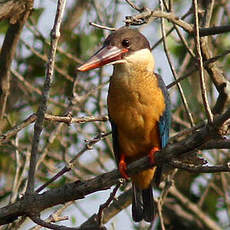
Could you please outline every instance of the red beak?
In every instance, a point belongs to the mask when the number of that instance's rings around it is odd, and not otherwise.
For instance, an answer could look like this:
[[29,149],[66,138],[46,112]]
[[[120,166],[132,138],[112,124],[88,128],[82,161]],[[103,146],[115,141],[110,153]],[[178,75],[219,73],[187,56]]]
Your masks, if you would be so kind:
[[118,48],[115,46],[104,46],[98,51],[85,63],[76,69],[79,71],[86,71],[100,67],[112,62],[117,61],[122,59],[122,54],[128,52],[128,49],[123,48],[123,49]]

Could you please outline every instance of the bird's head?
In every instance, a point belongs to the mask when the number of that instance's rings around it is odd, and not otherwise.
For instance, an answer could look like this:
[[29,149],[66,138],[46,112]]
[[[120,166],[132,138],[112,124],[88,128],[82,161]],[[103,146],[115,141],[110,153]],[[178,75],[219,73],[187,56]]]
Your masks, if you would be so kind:
[[153,57],[150,50],[150,46],[148,41],[143,34],[141,34],[138,30],[125,27],[122,27],[109,35],[104,42],[102,48],[98,51],[85,63],[78,68],[79,71],[86,71],[100,67],[109,64],[118,65],[122,64],[126,66],[132,67],[141,66],[148,69],[149,71],[153,71],[154,67],[154,62]]

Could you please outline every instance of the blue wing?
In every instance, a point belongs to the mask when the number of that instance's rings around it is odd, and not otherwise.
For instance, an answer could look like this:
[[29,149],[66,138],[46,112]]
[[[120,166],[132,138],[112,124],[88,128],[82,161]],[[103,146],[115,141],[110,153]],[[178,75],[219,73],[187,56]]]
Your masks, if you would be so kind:
[[158,84],[161,89],[165,99],[166,108],[164,113],[163,114],[160,118],[160,120],[158,124],[159,131],[160,133],[161,143],[161,147],[163,148],[167,145],[169,137],[169,131],[171,123],[170,101],[168,92],[164,82],[160,75],[156,74],[158,80]]

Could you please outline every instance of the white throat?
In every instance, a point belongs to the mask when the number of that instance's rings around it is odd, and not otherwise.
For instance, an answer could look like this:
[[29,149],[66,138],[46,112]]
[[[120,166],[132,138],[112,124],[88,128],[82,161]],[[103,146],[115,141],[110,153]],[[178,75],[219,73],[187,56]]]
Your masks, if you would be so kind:
[[125,71],[130,71],[131,69],[135,71],[140,71],[149,72],[153,73],[155,64],[152,54],[149,49],[145,48],[134,52],[128,56],[125,57],[121,60],[117,62],[113,63],[111,63],[115,65],[115,68],[123,69],[123,68],[127,70]]

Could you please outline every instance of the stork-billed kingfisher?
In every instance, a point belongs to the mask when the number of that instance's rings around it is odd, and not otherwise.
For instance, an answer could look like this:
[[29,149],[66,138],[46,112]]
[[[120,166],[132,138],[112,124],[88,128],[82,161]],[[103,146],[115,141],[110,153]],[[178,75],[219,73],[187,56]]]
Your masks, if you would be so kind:
[[[170,106],[168,93],[164,83],[160,75],[154,73],[154,59],[151,53],[149,42],[138,30],[126,27],[122,27],[109,35],[104,42],[103,47],[97,52],[84,64],[77,69],[80,71],[85,71],[100,67],[106,64],[110,64],[114,65],[113,75],[110,80],[109,90],[107,99],[109,116],[112,128],[113,146],[115,156],[121,175],[127,179],[126,168],[129,163],[147,155],[151,156],[150,159],[154,164],[154,156],[155,152],[166,146],[169,137],[170,115]],[[160,182],[161,167],[154,167],[131,176],[133,185],[132,212],[133,221],[139,222],[143,219],[149,223],[154,219],[155,213],[152,185],[153,180]]]

